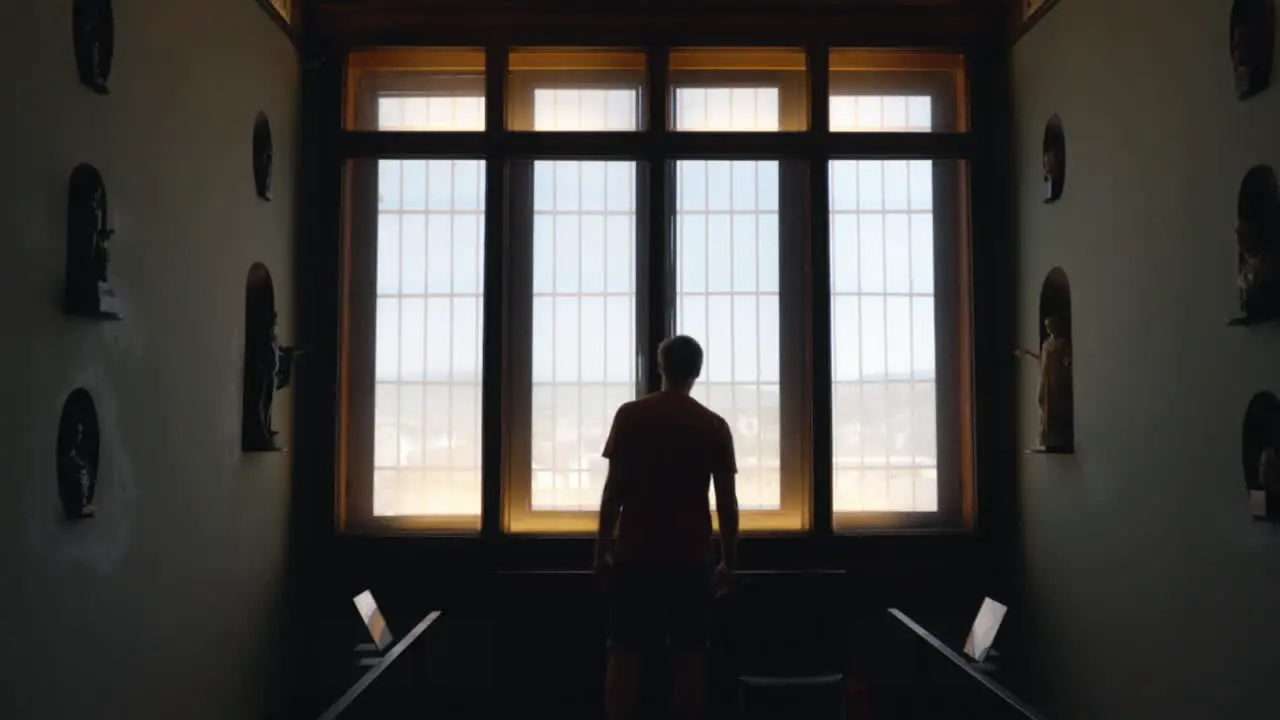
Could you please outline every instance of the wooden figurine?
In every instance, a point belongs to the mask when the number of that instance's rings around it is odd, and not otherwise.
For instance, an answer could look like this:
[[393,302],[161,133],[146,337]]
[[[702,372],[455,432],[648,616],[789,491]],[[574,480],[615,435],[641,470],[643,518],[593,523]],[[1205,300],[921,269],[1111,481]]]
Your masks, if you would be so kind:
[[1039,410],[1039,431],[1037,451],[1051,453],[1070,453],[1073,449],[1073,396],[1071,339],[1062,321],[1057,316],[1049,316],[1044,322],[1047,335],[1039,353],[1019,348],[1015,353],[1018,357],[1035,360],[1039,363],[1040,373],[1037,399]]

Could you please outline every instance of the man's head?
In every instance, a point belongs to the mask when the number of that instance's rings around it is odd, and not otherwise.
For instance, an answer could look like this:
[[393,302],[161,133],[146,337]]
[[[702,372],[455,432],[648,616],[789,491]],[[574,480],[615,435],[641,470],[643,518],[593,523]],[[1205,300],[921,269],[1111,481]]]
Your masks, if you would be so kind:
[[671,389],[689,390],[700,373],[702,368],[704,353],[698,342],[691,337],[684,335],[678,335],[661,342],[658,351],[659,367],[666,385]]

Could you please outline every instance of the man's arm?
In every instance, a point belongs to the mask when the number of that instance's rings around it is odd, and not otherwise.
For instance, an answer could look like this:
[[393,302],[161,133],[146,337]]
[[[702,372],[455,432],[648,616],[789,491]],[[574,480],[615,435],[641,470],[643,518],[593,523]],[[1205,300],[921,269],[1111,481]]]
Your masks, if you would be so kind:
[[612,551],[616,528],[621,513],[620,472],[619,464],[611,460],[599,511],[599,521],[594,559],[596,566],[601,566],[607,563]]
[[625,445],[625,432],[621,421],[623,408],[618,409],[601,455],[609,461],[609,466],[598,515],[598,526],[594,562],[597,567],[605,564],[612,552],[616,529],[622,506],[622,489],[624,485]]
[[731,570],[736,569],[737,544],[739,528],[739,510],[736,495],[736,461],[732,434],[727,424],[722,422],[722,436],[713,453],[712,476],[715,494],[722,548],[721,564]]

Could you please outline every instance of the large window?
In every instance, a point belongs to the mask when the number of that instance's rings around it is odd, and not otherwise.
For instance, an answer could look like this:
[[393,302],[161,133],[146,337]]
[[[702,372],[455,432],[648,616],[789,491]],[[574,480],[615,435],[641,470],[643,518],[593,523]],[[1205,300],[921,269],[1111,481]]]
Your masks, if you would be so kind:
[[837,160],[830,163],[832,368],[833,508],[837,513],[867,511],[937,511],[936,376],[932,161]]
[[531,490],[528,507],[534,511],[594,511],[598,506],[607,468],[601,454],[615,410],[636,393],[634,353],[636,334],[635,162],[623,161],[602,162],[538,160],[533,165],[532,309],[532,416],[527,427],[531,432]]
[[476,160],[381,160],[378,169],[378,200],[375,350],[373,515],[378,516],[479,516],[481,499],[480,412],[483,269],[484,164]]
[[739,470],[737,489],[740,507],[749,510],[780,510],[782,506],[781,443],[781,370],[778,161],[730,161],[678,160],[676,176],[677,330],[701,340],[705,353],[703,374],[692,395],[726,419],[734,433]]
[[[579,533],[592,531],[608,464],[599,454],[618,406],[656,388],[656,345],[676,332],[697,337],[707,356],[693,396],[726,418],[735,435],[744,530],[801,531],[824,525],[842,531],[889,525],[958,526],[968,491],[967,262],[962,164],[957,159],[897,156],[879,136],[921,135],[920,148],[965,129],[962,76],[956,56],[839,50],[821,59],[797,50],[675,49],[656,66],[644,52],[627,50],[515,49],[507,53],[503,97],[487,97],[483,50],[434,49],[360,52],[350,60],[345,124],[378,159],[350,158],[344,319],[342,512],[344,529]],[[828,61],[830,96],[813,100],[807,67]],[[836,142],[849,132],[872,137],[861,144]],[[817,101],[830,122],[811,128]],[[817,166],[815,141],[832,148]],[[827,212],[828,222],[815,226],[815,207]]]

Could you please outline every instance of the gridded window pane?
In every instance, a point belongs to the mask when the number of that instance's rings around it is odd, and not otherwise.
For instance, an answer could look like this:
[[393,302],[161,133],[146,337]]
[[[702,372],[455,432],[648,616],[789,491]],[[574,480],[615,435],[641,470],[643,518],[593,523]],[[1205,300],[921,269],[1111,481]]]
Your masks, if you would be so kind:
[[375,427],[373,509],[374,516],[476,516],[481,510],[481,356],[483,285],[484,162],[479,160],[381,160],[378,167],[379,179],[375,377]]
[[596,511],[607,472],[601,453],[616,409],[635,395],[636,280],[635,203],[636,163],[629,161],[538,161],[534,163],[532,420],[531,429],[532,484],[530,506],[533,511]]
[[778,87],[697,87],[693,88],[677,88],[675,92],[675,104],[676,110],[675,129],[679,131],[762,131],[775,132],[780,129],[779,98],[780,93]]
[[626,132],[641,130],[640,96],[645,83],[646,56],[643,52],[618,49],[544,49],[512,49],[509,59],[510,65],[507,123],[511,130],[568,132],[587,131]]
[[484,130],[485,52],[481,49],[453,48],[418,48],[414,49],[387,49],[354,51],[348,57],[346,106],[344,110],[344,124],[347,129],[362,130],[428,132],[476,132]]
[[831,50],[829,58],[830,79],[829,127],[832,132],[962,132],[966,130],[964,56],[957,53],[845,48]]
[[534,90],[534,131],[634,131],[639,129],[638,89],[542,88]]
[[687,132],[769,132],[805,130],[807,126],[807,104],[805,100],[806,58],[802,49],[759,48],[717,49],[675,49],[668,55],[673,108],[669,121],[673,130]]
[[830,129],[834,132],[929,132],[933,130],[933,98],[928,95],[833,94],[830,99]]
[[833,508],[837,513],[867,511],[930,512],[938,510],[937,465],[937,410],[933,264],[933,161],[874,161],[840,160],[830,162],[832,359],[833,381]]
[[692,395],[727,420],[734,434],[739,471],[737,490],[740,507],[749,510],[778,510],[781,506],[781,403],[779,300],[778,162],[774,161],[714,161],[686,160],[677,163],[677,330],[700,340],[705,351],[704,369]]
[[481,131],[485,130],[484,99],[482,95],[426,95],[422,96],[408,95],[385,95],[378,98],[378,129],[384,131]]

